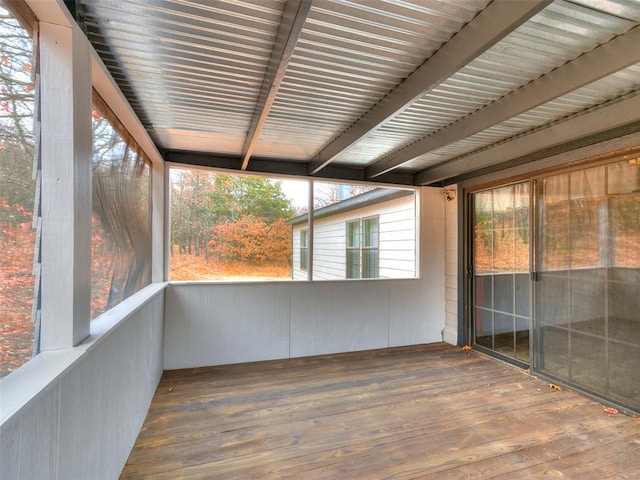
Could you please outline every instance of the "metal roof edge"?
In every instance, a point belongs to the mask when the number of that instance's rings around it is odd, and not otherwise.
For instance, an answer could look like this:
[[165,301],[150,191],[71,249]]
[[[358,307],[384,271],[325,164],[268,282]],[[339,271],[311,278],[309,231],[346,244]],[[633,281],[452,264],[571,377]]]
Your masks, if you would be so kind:
[[[393,200],[414,194],[414,190],[409,190],[385,188],[379,188],[321,208],[315,211],[313,217],[314,219],[327,217],[338,214]],[[308,221],[308,213],[293,218],[286,221],[287,224],[294,225],[300,224]]]

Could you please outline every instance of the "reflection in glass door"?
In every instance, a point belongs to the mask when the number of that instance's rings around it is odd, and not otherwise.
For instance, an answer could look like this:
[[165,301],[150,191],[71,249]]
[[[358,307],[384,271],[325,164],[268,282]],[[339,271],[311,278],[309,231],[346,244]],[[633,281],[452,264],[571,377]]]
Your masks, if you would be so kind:
[[540,202],[539,280],[536,285],[536,316],[535,323],[537,352],[535,370],[569,384],[639,410],[640,406],[640,277],[640,165],[635,159],[543,178]]
[[530,303],[530,256],[529,233],[530,191],[529,182],[484,191],[473,194],[473,253],[472,257],[473,285],[472,289],[473,313],[473,328],[475,344],[511,358],[529,363]]

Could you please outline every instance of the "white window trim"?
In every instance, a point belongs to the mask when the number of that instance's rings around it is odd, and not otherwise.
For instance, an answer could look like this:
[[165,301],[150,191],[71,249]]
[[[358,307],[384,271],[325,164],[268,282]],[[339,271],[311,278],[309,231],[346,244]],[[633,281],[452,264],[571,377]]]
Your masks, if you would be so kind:
[[[374,279],[379,279],[379,265],[378,268],[377,276],[373,277],[363,277],[363,268],[364,264],[363,259],[363,252],[366,251],[376,250],[378,253],[378,262],[379,260],[379,246],[380,242],[379,235],[380,234],[379,229],[380,228],[379,215],[370,215],[372,216],[363,217],[345,221],[345,278],[351,280]],[[378,238],[375,246],[364,246],[364,233],[363,226],[364,222],[372,219],[376,219],[378,227]],[[359,269],[357,277],[348,277],[349,265],[346,257],[348,251],[357,251],[359,258]],[[357,223],[359,227],[359,245],[355,247],[348,247],[348,224]]]

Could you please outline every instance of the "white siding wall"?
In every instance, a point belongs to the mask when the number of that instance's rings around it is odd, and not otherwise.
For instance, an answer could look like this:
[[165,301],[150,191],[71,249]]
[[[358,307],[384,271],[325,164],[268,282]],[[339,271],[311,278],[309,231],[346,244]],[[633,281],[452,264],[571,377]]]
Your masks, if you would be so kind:
[[313,280],[342,279],[346,278],[346,231],[345,222],[349,220],[361,218],[353,212],[347,213],[320,219],[314,221],[313,260]]
[[165,369],[172,369],[352,351],[441,341],[445,322],[445,202],[439,189],[423,188],[420,196],[421,278],[409,279],[305,282],[281,282],[234,284],[210,283],[173,283],[167,289],[164,351]]
[[416,211],[414,197],[404,197],[387,203],[379,210],[380,218],[380,241],[379,246],[380,272],[380,278],[411,278],[417,275],[416,254]]
[[[118,478],[142,425],[162,372],[162,350],[164,298],[162,285],[153,285],[134,295],[92,323],[92,336],[78,347],[45,352],[3,379],[0,391],[0,478],[4,480],[33,479],[97,480]],[[22,406],[19,396],[31,398]]]
[[[415,198],[411,196],[319,219],[314,222],[314,238],[313,271],[314,280],[346,279],[346,225],[348,221],[379,215],[379,226],[380,230],[379,243],[380,278],[412,278],[416,276],[416,239]],[[294,225],[293,243],[294,269],[294,279],[306,279],[306,272],[299,270],[299,231],[307,226]]]
[[[445,214],[446,218],[445,225],[445,281],[446,317],[445,328],[443,336],[444,341],[456,345],[458,336],[458,225],[458,204],[459,200],[456,196],[454,200],[445,202]],[[452,191],[456,191],[456,185],[446,186],[445,190]]]

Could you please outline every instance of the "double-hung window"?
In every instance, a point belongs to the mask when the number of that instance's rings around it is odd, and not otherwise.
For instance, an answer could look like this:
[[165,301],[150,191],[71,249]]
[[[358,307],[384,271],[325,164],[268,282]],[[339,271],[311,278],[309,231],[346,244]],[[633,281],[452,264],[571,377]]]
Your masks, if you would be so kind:
[[308,238],[308,231],[309,230],[305,229],[300,231],[300,269],[306,271],[308,270],[309,253]]
[[379,216],[372,217],[354,220],[346,223],[346,277],[351,279],[364,278],[379,278]]

